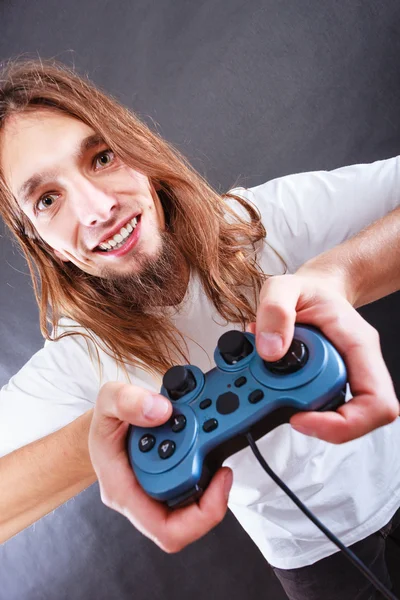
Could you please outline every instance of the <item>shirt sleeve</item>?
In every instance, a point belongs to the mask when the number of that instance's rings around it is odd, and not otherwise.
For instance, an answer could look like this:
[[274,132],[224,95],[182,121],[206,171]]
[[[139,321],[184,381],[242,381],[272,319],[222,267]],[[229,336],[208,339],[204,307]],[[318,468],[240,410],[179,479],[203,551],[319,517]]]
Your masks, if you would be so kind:
[[282,177],[247,190],[247,197],[259,207],[267,233],[266,241],[284,260],[290,273],[294,272],[305,262],[315,256],[339,244],[399,206],[400,188],[399,156],[369,164],[354,165],[333,170],[304,173]]
[[79,335],[72,335],[55,342],[49,342],[30,359],[22,368],[0,391],[0,456],[42,437],[66,425],[91,408],[96,400],[99,389],[99,379],[94,357],[90,355],[85,338]]

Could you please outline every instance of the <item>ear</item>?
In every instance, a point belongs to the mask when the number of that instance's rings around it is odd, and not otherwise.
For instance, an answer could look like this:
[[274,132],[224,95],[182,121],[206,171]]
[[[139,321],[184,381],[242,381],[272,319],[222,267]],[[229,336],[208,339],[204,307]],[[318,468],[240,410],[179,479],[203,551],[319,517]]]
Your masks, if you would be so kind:
[[61,252],[57,250],[54,250],[54,254],[55,254],[57,258],[63,262],[69,262],[69,259]]

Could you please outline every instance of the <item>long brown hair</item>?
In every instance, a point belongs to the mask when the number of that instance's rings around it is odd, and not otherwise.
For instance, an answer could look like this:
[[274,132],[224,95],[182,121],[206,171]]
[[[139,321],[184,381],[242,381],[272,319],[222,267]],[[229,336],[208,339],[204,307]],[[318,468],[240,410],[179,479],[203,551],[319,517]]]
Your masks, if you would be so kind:
[[[51,61],[26,61],[10,61],[0,76],[0,130],[9,116],[18,112],[45,108],[56,109],[76,118],[93,128],[126,165],[146,175],[157,188],[164,210],[168,211],[169,227],[179,248],[191,269],[197,272],[206,293],[222,317],[228,321],[242,324],[254,320],[258,296],[264,277],[256,262],[256,246],[266,235],[259,214],[254,206],[237,195],[217,193],[177,149],[152,130],[134,114],[91,83],[87,78],[79,76],[64,65]],[[96,277],[80,270],[71,263],[61,263],[21,210],[0,172],[0,214],[17,239],[28,263],[40,312],[40,325],[43,336],[50,340],[77,333],[72,330],[52,338],[52,333],[61,317],[66,316],[78,322],[90,338],[100,340],[105,351],[121,363],[129,363],[154,372],[161,372],[180,360],[187,360],[184,340],[169,318],[125,305],[106,293]],[[229,206],[234,198],[245,210],[246,216],[242,217]]]

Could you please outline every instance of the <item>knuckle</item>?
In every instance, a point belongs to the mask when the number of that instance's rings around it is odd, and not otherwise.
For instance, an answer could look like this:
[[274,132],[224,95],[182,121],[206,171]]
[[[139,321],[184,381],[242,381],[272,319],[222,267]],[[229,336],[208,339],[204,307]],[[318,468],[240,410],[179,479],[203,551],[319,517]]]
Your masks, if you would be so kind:
[[170,554],[175,554],[179,552],[183,549],[184,545],[175,540],[171,540],[163,541],[157,540],[159,541],[156,541],[157,544],[165,553]]
[[368,334],[372,341],[378,343],[380,343],[380,334],[378,330],[369,323],[367,323],[368,327],[367,328]]
[[113,502],[108,492],[101,486],[100,487],[100,497],[103,504],[109,508],[112,508],[113,506]]
[[[283,275],[270,275],[265,281],[263,285],[263,290],[268,291],[273,287],[280,283],[283,279]],[[288,276],[285,281],[289,281],[289,277]]]
[[354,438],[359,436],[355,436],[353,432],[349,429],[345,428],[338,431],[330,432],[326,435],[321,435],[320,439],[326,442],[336,445],[340,446],[342,444],[352,440]]
[[350,433],[346,432],[345,432],[338,435],[337,436],[334,440],[331,440],[331,443],[333,443],[337,445],[342,445],[340,444],[346,443],[352,440],[354,438],[353,437]]
[[121,497],[116,496],[115,491],[113,493],[113,488],[105,490],[104,486],[100,486],[100,497],[102,502],[106,507],[111,509],[121,514],[125,514],[124,508],[124,502]]
[[118,412],[122,410],[126,407],[128,401],[131,400],[130,385],[122,383],[114,389],[114,401],[115,407]]
[[287,306],[283,305],[276,300],[265,297],[260,303],[260,307],[262,311],[273,317],[281,322],[289,321],[293,319],[296,314],[295,308],[290,308]]
[[223,519],[226,513],[226,507],[222,505],[217,508],[214,508],[212,513],[208,516],[208,529],[212,529],[218,525]]
[[359,334],[357,337],[360,345],[367,342],[375,344],[379,344],[380,340],[380,335],[377,329],[367,321],[360,316],[361,318],[361,325],[358,329]]
[[115,382],[109,382],[111,381],[107,382],[102,385],[100,390],[103,395],[108,395],[114,391],[115,387]]
[[116,396],[119,392],[121,386],[124,386],[124,384],[117,382],[106,382],[101,386],[98,397],[97,403],[102,404],[109,403],[110,399]]
[[321,322],[325,318],[325,326],[341,334],[344,334],[351,330],[352,334],[352,343],[358,344],[359,330],[357,326],[357,336],[354,335],[354,322],[352,328],[349,319],[349,313],[337,310],[332,302],[329,306],[332,309],[326,312],[326,305],[322,304],[320,305],[319,309],[318,317]]
[[399,404],[397,398],[395,398],[395,402],[388,403],[385,407],[383,414],[384,424],[388,424],[394,421],[399,415]]

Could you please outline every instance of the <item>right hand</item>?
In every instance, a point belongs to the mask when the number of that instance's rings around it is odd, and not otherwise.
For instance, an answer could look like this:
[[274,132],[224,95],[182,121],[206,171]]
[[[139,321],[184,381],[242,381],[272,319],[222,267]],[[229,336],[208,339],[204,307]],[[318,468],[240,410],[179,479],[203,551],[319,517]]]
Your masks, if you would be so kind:
[[[296,273],[270,277],[262,286],[256,323],[249,324],[247,330],[257,335],[257,350],[264,360],[275,361],[281,358],[287,351],[293,338],[295,323],[303,323],[318,327],[334,345],[345,361],[352,397],[351,401],[347,402],[335,411],[306,411],[295,414],[290,420],[291,426],[299,432],[310,435],[331,443],[343,443],[355,439],[392,422],[399,416],[399,404],[391,377],[382,355],[378,333],[353,307],[352,288],[347,289],[345,271],[319,269],[318,256],[315,261],[310,261],[301,267]],[[279,349],[263,347],[262,338],[263,333],[277,334],[281,342]]]
[[[104,504],[127,517],[135,527],[167,553],[175,553],[204,535],[221,522],[227,512],[227,502],[232,483],[232,471],[226,467],[219,469],[199,501],[183,508],[172,510],[162,503],[148,496],[136,479],[128,459],[126,448],[126,437],[129,424],[144,427],[158,426],[166,422],[172,414],[172,405],[165,397],[134,385],[112,382],[104,385],[101,389],[95,406],[89,434],[89,450],[92,463],[99,481],[101,498]],[[153,400],[153,413],[149,413],[148,401]]]

